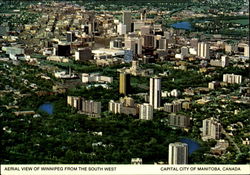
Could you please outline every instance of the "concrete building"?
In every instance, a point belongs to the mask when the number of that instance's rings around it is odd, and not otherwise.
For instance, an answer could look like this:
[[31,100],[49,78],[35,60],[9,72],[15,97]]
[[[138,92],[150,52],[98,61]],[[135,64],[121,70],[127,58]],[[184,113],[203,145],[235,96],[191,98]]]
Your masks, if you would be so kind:
[[229,64],[229,59],[226,55],[222,55],[224,56],[221,56],[221,66],[224,67],[228,66]]
[[131,86],[130,88],[130,74],[128,74],[124,72],[120,72],[119,81],[119,93],[122,94],[126,95],[129,94],[130,90]]
[[141,35],[143,36],[144,35],[148,35],[153,33],[153,29],[152,26],[146,25],[145,26],[141,26]]
[[77,110],[81,114],[85,114],[94,117],[100,117],[101,111],[101,102],[96,102],[92,100],[85,100],[84,98],[80,97],[71,96],[67,96],[67,103],[70,107],[71,106]]
[[190,117],[184,115],[180,115],[180,114],[177,115],[173,113],[169,115],[169,124],[170,126],[174,126],[184,128],[186,128],[190,126]]
[[132,21],[131,12],[129,11],[124,11],[122,17],[123,24],[126,25],[126,32],[128,32],[126,33],[131,32],[131,27]]
[[123,114],[135,116],[138,115],[139,112],[138,105],[134,103],[134,99],[133,99],[130,97],[123,97],[125,98],[120,98],[120,101],[118,102],[114,102],[112,99],[109,103],[109,111],[116,114]]
[[127,26],[125,24],[119,23],[117,26],[117,33],[120,35],[125,35],[126,33]]
[[69,43],[65,42],[62,42],[60,43],[56,46],[54,51],[54,55],[61,56],[66,56],[64,57],[70,56],[70,52],[71,48]]
[[143,41],[142,46],[146,48],[151,48],[152,49],[156,47],[155,36],[150,34],[145,35],[143,37]]
[[143,120],[152,120],[153,118],[153,106],[149,104],[145,103],[143,104],[141,104],[140,107],[139,114],[139,118]]
[[89,74],[88,73],[84,73],[82,74],[81,75],[81,79],[83,83],[97,82],[100,83],[112,83],[113,81],[113,77],[103,76],[102,76],[97,73],[93,73]]
[[200,41],[196,38],[192,38],[190,41],[190,46],[196,50],[197,52],[198,46],[198,42]]
[[154,78],[150,78],[150,84],[149,99],[150,105],[152,105],[154,109],[156,109],[160,107],[161,105],[161,79],[158,77],[152,77]]
[[217,122],[214,118],[211,118],[203,120],[202,133],[202,140],[206,141],[210,139],[220,140],[218,139],[220,139],[221,131],[221,124]]
[[109,103],[109,111],[115,114],[120,114],[121,112],[122,103],[118,102],[114,102],[112,99]]
[[209,47],[210,47],[208,43],[203,42],[199,42],[201,43],[198,43],[198,57],[206,59],[209,59],[210,58]]
[[249,45],[248,45],[244,47],[244,56],[249,58]]
[[142,38],[132,37],[126,37],[125,40],[125,46],[123,46],[127,49],[130,49],[133,53],[135,55],[141,55],[142,53]]
[[169,155],[168,157],[169,165],[182,164],[187,164],[188,162],[188,145],[186,143],[176,142],[177,143],[173,143],[169,144]]
[[220,82],[217,81],[213,81],[208,83],[208,88],[213,90],[219,87],[220,86]]
[[81,110],[84,114],[95,117],[100,117],[101,111],[101,102],[96,102],[92,100],[86,100],[82,99],[82,108]]
[[182,48],[181,46],[181,59],[183,59],[183,58],[188,56],[189,52],[189,51],[188,47],[183,46]]
[[75,53],[75,60],[78,61],[84,61],[93,59],[93,55],[91,49],[89,48],[79,48]]
[[142,158],[132,158],[131,160],[131,164],[136,165],[141,165],[142,163]]
[[241,84],[242,82],[242,75],[228,74],[223,74],[223,82],[225,82],[231,84]]

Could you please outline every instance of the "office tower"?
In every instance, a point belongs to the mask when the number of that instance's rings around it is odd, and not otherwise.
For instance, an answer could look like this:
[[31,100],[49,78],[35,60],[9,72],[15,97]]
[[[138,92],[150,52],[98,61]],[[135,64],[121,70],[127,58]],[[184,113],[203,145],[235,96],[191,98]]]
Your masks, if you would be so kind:
[[127,34],[129,32],[131,32],[131,26],[132,22],[131,13],[130,11],[124,11],[123,13],[122,20],[124,25],[126,25],[126,30]]
[[225,67],[229,65],[229,58],[225,55],[224,54],[221,58],[221,66],[224,67]]
[[141,10],[141,21],[146,21],[146,9],[142,9],[144,10]]
[[153,29],[152,26],[148,25],[144,25],[146,26],[141,26],[141,35],[148,35],[153,33]]
[[190,43],[191,47],[195,49],[197,52],[198,46],[198,39],[196,38],[192,38],[190,41]]
[[122,72],[120,73],[119,82],[119,93],[122,94],[126,95],[129,94],[130,90],[130,74],[124,73],[126,72]]
[[162,50],[166,51],[168,47],[168,43],[166,39],[162,38],[160,39],[159,40],[159,47],[158,48]]
[[142,26],[146,25],[145,24],[145,22],[141,21],[136,21],[132,24],[134,24],[133,30],[134,29],[133,31],[135,32],[136,31],[141,31]]
[[72,31],[68,31],[66,34],[67,43],[68,41],[69,43],[74,41],[75,39],[75,35]]
[[82,61],[89,60],[93,58],[92,52],[90,48],[79,48],[78,51],[75,52],[75,60],[78,61]]
[[136,38],[126,37],[125,40],[125,48],[126,48],[130,49],[133,53],[135,55],[141,55],[142,53],[142,38]]
[[61,42],[60,45],[59,43],[56,49],[57,50],[56,55],[59,56],[67,56],[65,57],[70,56],[70,51],[71,47],[70,49],[70,44],[69,44],[65,42]]
[[232,84],[241,84],[242,82],[242,75],[228,74],[223,74],[223,82],[229,83]]
[[167,40],[171,40],[171,33],[168,31],[164,31],[164,36]]
[[185,128],[189,126],[190,124],[190,118],[188,116],[182,115],[177,114],[179,115],[177,115],[172,113],[172,114],[169,115],[169,125],[172,126],[180,127]]
[[198,42],[198,56],[205,59],[209,59],[210,58],[209,53],[209,44],[204,42],[200,42],[199,44]]
[[119,35],[123,35],[126,34],[127,26],[125,24],[119,23],[117,26],[117,32]]
[[154,109],[156,109],[160,107],[161,103],[161,79],[158,77],[153,77],[155,78],[150,78],[150,90],[149,95],[150,97],[149,102],[150,100],[150,105],[152,105]]
[[177,143],[173,143],[169,144],[169,156],[168,154],[169,159],[167,160],[169,160],[169,164],[171,165],[180,164],[187,164],[188,162],[188,145],[186,143],[176,142]]
[[184,46],[182,47],[181,48],[181,58],[183,58],[187,56],[188,54],[188,48]]
[[147,34],[149,35],[144,35],[143,38],[143,46],[146,48],[155,48],[156,44],[155,40],[155,36],[153,35]]
[[153,109],[152,105],[145,103],[141,105],[140,104],[140,108],[139,115],[140,119],[147,120],[152,120],[153,118]]
[[202,133],[202,138],[205,142],[205,140],[213,139],[218,140],[220,139],[221,129],[221,124],[217,122],[214,118],[211,118],[203,120]]

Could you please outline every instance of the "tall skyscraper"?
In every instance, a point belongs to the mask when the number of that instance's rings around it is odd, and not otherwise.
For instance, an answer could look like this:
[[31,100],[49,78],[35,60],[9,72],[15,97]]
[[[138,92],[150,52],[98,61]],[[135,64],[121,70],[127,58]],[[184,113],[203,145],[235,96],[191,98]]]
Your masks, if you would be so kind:
[[153,77],[155,78],[150,78],[150,90],[149,95],[150,97],[149,102],[150,100],[150,105],[152,105],[154,109],[156,109],[160,107],[161,103],[161,79],[158,77]]
[[140,119],[147,120],[152,120],[153,118],[153,109],[152,105],[145,103],[141,105],[140,104],[140,108],[139,115]]
[[186,143],[176,142],[177,143],[173,143],[169,144],[169,163],[170,165],[179,164],[187,164],[188,162],[188,145]]
[[210,58],[209,51],[209,44],[204,42],[200,42],[199,44],[198,42],[198,56],[205,59],[209,59]]
[[122,72],[120,73],[119,82],[119,93],[122,94],[127,95],[129,93],[130,89],[130,74],[124,73],[126,72]]
[[123,13],[122,20],[124,25],[126,25],[126,32],[131,32],[131,26],[132,22],[131,13],[130,11],[124,11]]

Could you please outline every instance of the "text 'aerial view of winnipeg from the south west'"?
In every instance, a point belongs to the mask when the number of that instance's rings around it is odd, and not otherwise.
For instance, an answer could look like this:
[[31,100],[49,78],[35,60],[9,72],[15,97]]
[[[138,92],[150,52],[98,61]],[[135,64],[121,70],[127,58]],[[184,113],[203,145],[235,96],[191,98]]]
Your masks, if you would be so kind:
[[1,164],[147,164],[151,165],[204,164],[250,164],[250,81],[249,38],[249,0],[143,0],[137,1],[105,0],[0,0],[0,101],[1,135]]

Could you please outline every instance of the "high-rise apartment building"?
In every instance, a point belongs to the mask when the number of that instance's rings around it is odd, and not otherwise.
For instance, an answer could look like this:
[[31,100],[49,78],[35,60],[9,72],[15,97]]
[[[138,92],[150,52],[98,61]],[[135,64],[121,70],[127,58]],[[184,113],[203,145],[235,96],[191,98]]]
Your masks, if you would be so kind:
[[109,103],[109,111],[115,114],[120,114],[121,112],[122,103],[118,102],[114,102],[112,99]]
[[126,95],[129,94],[130,88],[130,74],[124,73],[126,72],[121,72],[119,78],[119,93],[122,94]]
[[188,145],[186,143],[176,142],[177,143],[173,143],[169,144],[169,157],[168,155],[169,159],[167,160],[169,160],[169,164],[171,165],[178,164],[187,164],[188,162]]
[[232,84],[241,84],[242,82],[242,75],[228,74],[223,74],[223,82],[229,83]]
[[158,77],[152,77],[154,78],[150,78],[150,86],[149,97],[150,105],[152,105],[154,109],[156,109],[160,107],[161,103],[161,79]]
[[217,122],[214,118],[211,118],[203,120],[202,133],[202,139],[205,141],[211,139],[219,140],[220,139],[221,129],[221,124]]
[[148,104],[149,103],[145,103],[140,105],[139,115],[140,119],[147,120],[152,120],[153,118],[153,109],[152,105]]
[[201,43],[198,43],[198,56],[205,59],[209,59],[210,58],[209,47],[210,47],[208,43],[203,42],[199,42]]
[[173,113],[169,115],[169,124],[170,126],[174,126],[184,128],[188,127],[190,124],[190,118],[188,116],[177,114],[179,115],[177,115]]

